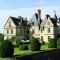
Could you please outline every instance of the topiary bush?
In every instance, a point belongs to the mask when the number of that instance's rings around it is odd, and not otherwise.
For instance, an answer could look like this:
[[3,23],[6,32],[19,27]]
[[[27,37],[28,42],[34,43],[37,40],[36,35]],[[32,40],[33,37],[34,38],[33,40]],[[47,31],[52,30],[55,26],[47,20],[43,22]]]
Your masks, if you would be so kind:
[[1,45],[0,48],[0,57],[12,57],[14,52],[14,48],[12,44],[9,40],[4,40]]
[[39,51],[40,49],[41,44],[38,39],[39,38],[35,38],[33,37],[30,44],[30,49],[33,51]]
[[60,38],[58,38],[57,41],[57,47],[60,47]]
[[25,44],[23,42],[17,41],[15,47],[16,48],[17,47],[18,49],[20,45]]
[[48,47],[51,48],[57,48],[57,46],[56,39],[49,39]]
[[19,50],[29,50],[29,49],[28,45],[24,44],[23,44],[19,46]]

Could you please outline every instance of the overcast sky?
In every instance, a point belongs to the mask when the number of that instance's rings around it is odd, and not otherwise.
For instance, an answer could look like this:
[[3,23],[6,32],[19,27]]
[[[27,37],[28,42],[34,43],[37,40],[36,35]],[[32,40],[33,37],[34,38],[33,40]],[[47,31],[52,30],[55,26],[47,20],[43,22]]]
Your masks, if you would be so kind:
[[60,0],[0,0],[0,34],[2,32],[3,34],[4,30],[4,26],[9,16],[13,16],[16,17],[21,16],[29,18],[27,19],[29,20],[39,7],[42,11],[42,15],[41,13],[42,17],[42,20],[45,15],[46,14],[50,14],[52,18],[53,16],[54,18],[54,10],[56,10],[57,15],[60,16]]

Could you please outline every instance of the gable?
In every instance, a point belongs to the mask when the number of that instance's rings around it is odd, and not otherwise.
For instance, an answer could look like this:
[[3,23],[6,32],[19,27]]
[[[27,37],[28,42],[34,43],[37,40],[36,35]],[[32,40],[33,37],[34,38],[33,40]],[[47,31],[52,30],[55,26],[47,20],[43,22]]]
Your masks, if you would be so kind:
[[54,22],[53,24],[50,18],[48,18],[48,20],[46,22],[46,26],[54,26]]
[[[4,28],[15,27],[16,27],[16,26],[12,20],[11,17],[9,17],[5,25],[4,24]],[[10,25],[12,26],[9,26]]]

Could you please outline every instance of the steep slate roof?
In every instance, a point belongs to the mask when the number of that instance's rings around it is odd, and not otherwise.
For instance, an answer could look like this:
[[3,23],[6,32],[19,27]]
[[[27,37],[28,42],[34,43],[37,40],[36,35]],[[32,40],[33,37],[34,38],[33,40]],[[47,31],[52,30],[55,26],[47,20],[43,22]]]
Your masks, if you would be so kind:
[[38,14],[36,12],[32,17],[30,23],[34,22],[35,26],[38,22],[39,26],[42,22],[42,19],[40,18],[39,22],[38,19]]
[[57,26],[56,22],[57,24],[57,16],[55,14],[55,20],[54,18],[50,18],[50,15],[47,14],[46,16],[48,20],[48,16],[49,17],[51,21],[54,25],[55,26]]
[[[17,18],[13,17],[10,17],[16,26],[19,26],[19,22],[21,22],[21,20]],[[23,19],[23,22],[21,24],[25,26],[26,26],[28,21],[27,21]]]
[[55,25],[53,26],[57,26],[57,20],[53,18],[50,18],[51,22]]
[[[36,12],[35,15],[36,19],[38,19],[38,14]],[[39,24],[43,23],[42,22],[42,19],[40,17]]]
[[17,22],[20,22],[20,19],[13,17],[11,17],[12,20],[16,26],[19,26],[19,23]]
[[38,14],[36,12],[35,15],[36,19],[38,19]]
[[[57,20],[53,18],[50,18],[51,21],[54,25],[55,26],[57,27]],[[41,27],[42,29],[45,25],[46,21],[44,20],[42,20]]]

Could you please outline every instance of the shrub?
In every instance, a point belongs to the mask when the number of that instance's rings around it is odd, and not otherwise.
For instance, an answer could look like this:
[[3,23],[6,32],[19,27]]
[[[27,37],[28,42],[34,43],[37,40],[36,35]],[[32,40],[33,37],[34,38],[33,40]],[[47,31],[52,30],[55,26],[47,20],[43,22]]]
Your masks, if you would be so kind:
[[0,47],[0,57],[9,57],[13,56],[14,50],[14,48],[12,44],[9,40],[4,40]]
[[28,50],[29,49],[28,46],[29,45],[23,44],[19,46],[19,49],[22,50]]
[[38,38],[34,38],[34,36],[31,41],[30,48],[32,51],[39,51],[40,49],[41,44],[38,40]]
[[2,43],[4,40],[4,36],[1,32],[0,34],[0,42]]
[[46,42],[42,41],[41,45],[45,45],[45,43]]
[[57,41],[57,46],[60,47],[60,38],[58,38]]
[[56,39],[49,39],[49,42],[48,47],[51,48],[57,48],[57,46]]
[[17,44],[13,46],[19,48],[19,45],[25,44],[22,42],[17,41],[19,42],[15,43]]
[[19,45],[25,44],[23,42],[19,42]]

